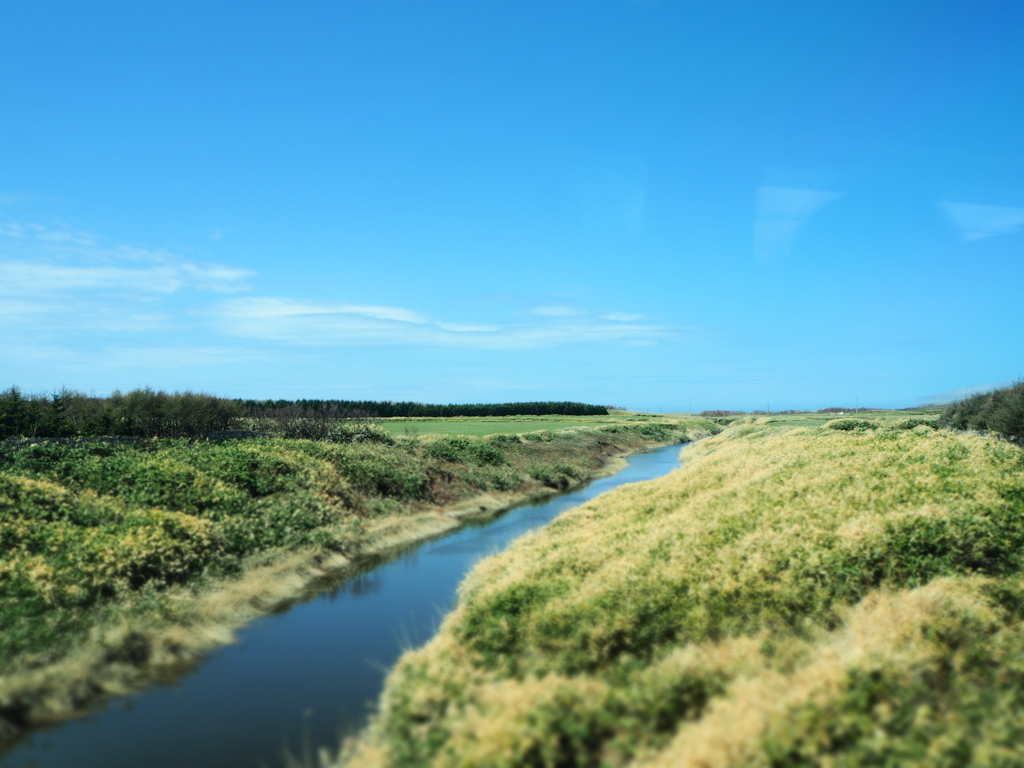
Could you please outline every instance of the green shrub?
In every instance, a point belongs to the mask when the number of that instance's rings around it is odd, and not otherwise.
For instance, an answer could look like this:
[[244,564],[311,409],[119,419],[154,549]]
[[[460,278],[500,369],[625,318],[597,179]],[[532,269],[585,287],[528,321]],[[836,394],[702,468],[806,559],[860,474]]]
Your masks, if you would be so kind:
[[366,442],[387,445],[396,445],[395,438],[388,432],[373,425],[363,424],[352,425],[343,423],[335,425],[328,439],[332,442],[339,443]]
[[371,444],[357,444],[346,446],[330,446],[333,450],[324,457],[335,466],[340,474],[356,491],[372,496],[387,496],[402,500],[429,499],[431,495],[429,478],[421,460],[409,453]]
[[180,583],[202,570],[223,552],[223,540],[212,523],[178,512],[128,507],[116,500],[88,494],[80,496],[49,482],[0,475],[0,548],[8,553],[0,580],[0,593],[36,594],[55,606],[85,604],[125,589],[137,589],[147,583],[165,584]]
[[547,487],[559,490],[565,490],[584,478],[587,474],[579,468],[563,463],[557,463],[549,466],[531,466],[527,468],[527,474]]
[[428,444],[424,451],[424,455],[435,460],[456,463],[466,463],[481,466],[496,466],[506,463],[505,455],[490,442],[461,436],[439,438]]
[[[557,439],[557,433],[547,430],[543,430],[541,431],[528,432],[521,435],[522,439],[529,442],[551,442]],[[609,428],[602,428],[603,431],[613,431]]]
[[887,427],[893,430],[911,430],[922,425],[933,429],[938,429],[938,419],[928,419],[916,417],[909,417],[898,420]]
[[488,435],[485,439],[487,442],[495,446],[507,447],[520,445],[522,442],[520,435],[514,434],[504,434],[500,433],[496,434]]
[[877,429],[879,425],[875,422],[856,418],[846,418],[842,419],[837,419],[827,422],[824,426],[829,429],[840,431],[860,431],[870,429]]
[[290,494],[273,496],[257,500],[246,514],[226,517],[218,526],[225,539],[229,551],[239,554],[282,546],[299,546],[318,542],[312,535],[315,531],[340,521],[339,511],[322,496],[308,491],[302,491]]

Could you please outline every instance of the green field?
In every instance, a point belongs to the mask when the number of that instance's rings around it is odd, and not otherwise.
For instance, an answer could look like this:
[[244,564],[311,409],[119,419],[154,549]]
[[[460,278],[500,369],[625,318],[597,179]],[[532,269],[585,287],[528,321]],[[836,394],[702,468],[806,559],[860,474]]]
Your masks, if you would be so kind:
[[1004,440],[936,429],[935,413],[890,412],[821,418],[811,415],[736,418],[724,432],[686,449],[687,465],[663,479],[622,487],[584,505],[478,565],[460,588],[459,602],[431,643],[405,654],[388,677],[376,722],[341,755],[350,765],[425,766],[765,766],[1022,766],[1024,691],[1024,450]]
[[400,418],[378,419],[374,423],[394,436],[413,436],[433,434],[454,435],[464,435],[482,437],[493,434],[518,434],[530,431],[576,429],[583,427],[598,427],[616,424],[656,420],[660,417],[627,412],[621,412],[604,416],[581,416],[577,417],[555,416],[484,417],[464,418]]

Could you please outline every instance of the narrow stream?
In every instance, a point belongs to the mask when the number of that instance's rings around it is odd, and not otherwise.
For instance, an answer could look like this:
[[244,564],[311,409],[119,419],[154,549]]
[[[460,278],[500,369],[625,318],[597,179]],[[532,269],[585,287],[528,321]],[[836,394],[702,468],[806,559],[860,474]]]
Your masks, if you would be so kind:
[[544,525],[563,512],[619,485],[660,477],[678,467],[679,445],[631,457],[627,469],[577,490],[535,504],[518,507],[493,520],[468,527],[368,565],[363,573],[329,584],[308,601],[252,623],[238,633],[239,643],[217,650],[181,680],[117,700],[95,714],[28,737],[0,762],[16,768],[179,768],[183,766],[227,768],[276,768],[284,764],[285,750],[298,757],[305,748],[336,747],[341,734],[353,733],[363,726],[380,691],[387,670],[404,650],[427,642],[453,603],[458,584],[479,559],[499,551],[518,536]]

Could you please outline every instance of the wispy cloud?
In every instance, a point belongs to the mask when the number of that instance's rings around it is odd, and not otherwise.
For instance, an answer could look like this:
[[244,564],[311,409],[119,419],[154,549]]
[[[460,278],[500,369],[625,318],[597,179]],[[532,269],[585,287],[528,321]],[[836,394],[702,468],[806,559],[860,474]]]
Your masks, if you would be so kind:
[[531,313],[538,316],[545,317],[563,317],[580,316],[586,314],[585,310],[571,306],[540,306],[532,308]]
[[232,336],[305,345],[397,345],[458,347],[488,349],[524,349],[578,343],[607,343],[652,344],[675,335],[676,331],[667,327],[621,320],[612,321],[582,313],[545,315],[546,321],[502,325],[449,323],[428,318],[415,311],[393,307],[368,307],[339,303],[327,303],[263,297],[231,299],[219,303],[212,313],[218,327],[222,332]]
[[235,292],[245,288],[244,280],[250,276],[250,272],[218,265],[186,263],[172,264],[155,264],[138,267],[87,265],[67,266],[29,261],[0,261],[0,295],[27,297],[81,292],[134,293],[170,294],[187,287],[216,292]]
[[944,201],[939,204],[959,229],[964,239],[969,241],[1019,232],[1024,226],[1024,208]]
[[68,228],[49,228],[38,224],[7,221],[0,224],[0,295],[28,297],[78,293],[171,294],[187,288],[222,293],[238,292],[247,288],[246,280],[254,274],[247,270],[216,264],[189,261],[165,250],[106,244],[96,235]]
[[193,302],[205,293],[224,294],[246,291],[251,272],[230,266],[186,260],[166,250],[112,244],[93,234],[66,227],[52,227],[8,220],[0,223],[0,334],[16,331],[18,338],[42,345],[73,338],[94,348],[121,334],[127,338],[162,332],[179,333],[196,321],[181,314],[181,302]]
[[[144,333],[153,350],[168,349],[168,342],[189,338],[194,347],[212,350],[211,358],[225,359],[220,345],[248,347],[242,340],[272,342],[299,347],[362,345],[437,347],[507,350],[578,344],[653,344],[678,334],[682,330],[645,322],[641,315],[623,312],[595,312],[571,305],[523,302],[526,320],[494,324],[489,318],[436,318],[414,308],[367,303],[264,296],[237,297],[209,302],[209,293],[244,293],[251,272],[233,267],[185,260],[167,251],[111,244],[96,235],[71,228],[50,228],[32,223],[6,221],[0,224],[0,327],[21,340],[32,339],[39,347],[68,345],[72,337],[93,348],[132,350],[115,355],[106,353],[110,365],[127,365],[134,359],[159,368],[164,353],[136,347]],[[184,353],[166,357],[181,363]]]
[[763,186],[757,190],[756,211],[754,227],[754,246],[756,258],[767,261],[789,253],[800,230],[809,218],[825,205],[841,196],[841,193],[816,189]]
[[378,306],[364,306],[341,303],[319,303],[295,300],[272,298],[252,298],[234,302],[233,306],[244,307],[244,315],[250,319],[275,321],[282,318],[305,316],[349,315],[358,317],[421,325],[430,323],[429,319],[417,312],[401,308]]

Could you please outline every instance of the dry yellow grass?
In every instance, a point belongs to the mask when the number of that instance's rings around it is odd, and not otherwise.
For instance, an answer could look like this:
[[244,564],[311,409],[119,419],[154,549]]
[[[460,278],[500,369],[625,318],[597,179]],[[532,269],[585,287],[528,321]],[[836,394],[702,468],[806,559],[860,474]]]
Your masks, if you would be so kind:
[[614,490],[479,564],[461,587],[459,604],[427,647],[406,653],[390,676],[374,723],[360,741],[346,745],[345,759],[355,765],[723,765],[884,764],[887,755],[920,765],[960,764],[984,757],[999,765],[1013,741],[1024,734],[1011,715],[1024,701],[1021,565],[1024,552],[1024,452],[1003,442],[918,427],[846,425],[778,431],[760,419],[693,446],[687,467],[663,479]]

